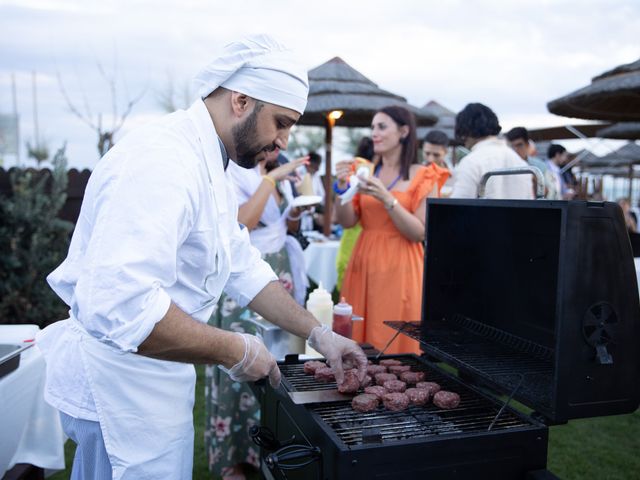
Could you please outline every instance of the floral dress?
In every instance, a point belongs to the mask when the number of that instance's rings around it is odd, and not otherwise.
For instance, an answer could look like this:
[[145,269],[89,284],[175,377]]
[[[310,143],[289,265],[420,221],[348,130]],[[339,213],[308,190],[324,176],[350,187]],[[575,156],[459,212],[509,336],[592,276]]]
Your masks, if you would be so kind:
[[[260,406],[247,383],[234,382],[229,376],[214,365],[207,365],[205,371],[206,376],[205,391],[206,424],[205,429],[205,444],[207,448],[209,469],[214,475],[221,476],[229,473],[238,463],[247,463],[259,469],[259,448],[254,444],[249,435],[250,427],[260,423]],[[234,300],[223,293],[209,321],[210,325],[226,330],[252,334],[256,334],[256,326],[248,321],[253,313],[248,308],[239,306]],[[270,265],[287,291],[293,295],[293,285],[289,257],[285,246],[280,251],[262,256]]]

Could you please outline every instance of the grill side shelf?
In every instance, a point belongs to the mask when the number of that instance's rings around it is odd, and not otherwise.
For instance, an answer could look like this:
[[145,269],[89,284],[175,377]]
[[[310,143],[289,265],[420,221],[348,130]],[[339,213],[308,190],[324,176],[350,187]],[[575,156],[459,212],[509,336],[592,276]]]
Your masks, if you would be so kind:
[[473,376],[501,393],[509,394],[519,386],[514,396],[515,399],[543,414],[552,414],[553,351],[542,346],[500,330],[457,315],[452,321],[428,322],[425,327],[418,322],[384,321],[386,325],[420,342],[422,349],[428,354]]

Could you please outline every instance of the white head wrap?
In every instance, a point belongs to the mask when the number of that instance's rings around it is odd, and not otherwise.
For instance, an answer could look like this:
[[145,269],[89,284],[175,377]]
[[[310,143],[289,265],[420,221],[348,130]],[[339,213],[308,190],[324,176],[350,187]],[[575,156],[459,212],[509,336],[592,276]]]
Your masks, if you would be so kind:
[[220,86],[224,88],[242,93],[259,100],[291,109],[302,114],[306,106],[309,86],[307,72],[293,52],[270,36],[263,34],[249,36],[225,46],[221,55],[215,59],[195,76],[195,80],[199,87],[199,95],[203,99]]

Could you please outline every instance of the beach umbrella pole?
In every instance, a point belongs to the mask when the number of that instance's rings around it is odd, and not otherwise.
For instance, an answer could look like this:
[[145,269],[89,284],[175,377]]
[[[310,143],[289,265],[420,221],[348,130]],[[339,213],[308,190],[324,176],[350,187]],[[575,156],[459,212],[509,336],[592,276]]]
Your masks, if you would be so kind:
[[336,120],[329,115],[325,115],[325,173],[324,178],[325,200],[325,206],[323,222],[323,234],[328,237],[331,233],[332,219],[332,200],[333,196],[332,179],[332,130]]

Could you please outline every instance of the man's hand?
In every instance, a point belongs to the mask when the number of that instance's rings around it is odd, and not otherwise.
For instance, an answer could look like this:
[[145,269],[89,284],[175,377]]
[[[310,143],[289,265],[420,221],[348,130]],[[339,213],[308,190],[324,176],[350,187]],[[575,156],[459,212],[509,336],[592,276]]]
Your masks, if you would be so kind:
[[326,325],[314,327],[308,338],[309,345],[323,355],[333,370],[338,386],[344,381],[344,370],[343,363],[348,364],[352,364],[358,371],[358,379],[363,382],[366,373],[367,359],[361,348],[354,341],[336,334]]
[[254,381],[269,376],[269,380],[272,387],[278,388],[281,380],[281,374],[275,359],[266,348],[262,341],[257,336],[241,333],[235,333],[243,339],[244,343],[244,357],[227,371],[232,379],[239,382]]

